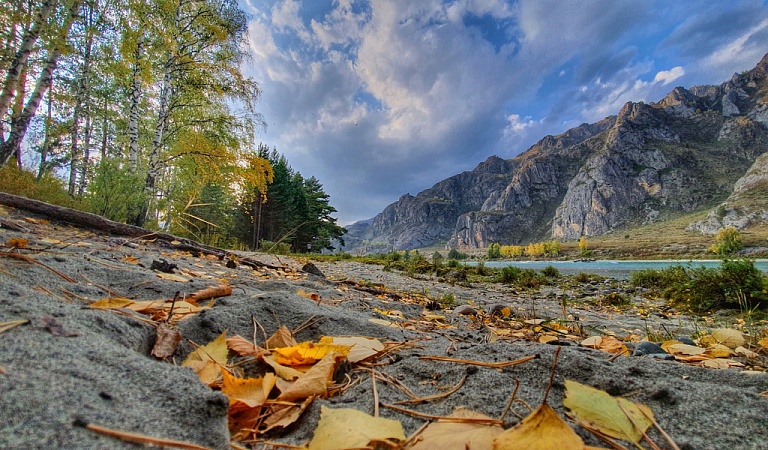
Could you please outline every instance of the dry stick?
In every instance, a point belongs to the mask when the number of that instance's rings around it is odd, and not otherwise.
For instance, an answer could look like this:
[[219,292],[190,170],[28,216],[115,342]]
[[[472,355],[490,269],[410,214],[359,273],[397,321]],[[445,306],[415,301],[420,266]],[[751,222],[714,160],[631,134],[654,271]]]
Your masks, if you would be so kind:
[[6,252],[2,252],[0,255],[22,260],[33,264],[37,264],[47,269],[69,282],[73,283],[77,283],[77,281],[66,275],[49,266],[44,263],[33,258],[19,253]]
[[376,376],[383,381],[391,384],[395,386],[399,390],[405,394],[412,398],[417,398],[417,395],[415,394],[408,388],[402,383],[398,380],[385,373],[376,371]]
[[454,393],[460,389],[466,381],[469,376],[465,375],[454,387],[443,393],[424,397],[401,401],[394,403],[397,405],[415,403],[421,403],[444,398]]
[[424,418],[432,420],[437,420],[442,422],[457,423],[469,423],[491,425],[502,425],[501,421],[497,419],[485,418],[464,418],[443,416],[439,416],[417,412],[417,411],[410,410],[393,405],[381,403],[381,406],[406,414],[416,417]]
[[664,431],[653,417],[645,412],[643,409],[640,409],[641,413],[652,422],[662,435],[666,439],[670,446],[674,450],[680,450],[679,448],[672,438]]
[[172,447],[177,448],[195,450],[211,450],[207,447],[191,443],[169,439],[161,438],[156,438],[136,433],[132,433],[108,428],[93,424],[87,424],[86,427],[92,431],[120,439],[130,442],[158,446]]
[[406,441],[401,444],[400,448],[407,448],[415,441],[431,422],[426,422],[420,427],[406,439]]
[[517,365],[540,357],[537,355],[533,355],[514,360],[494,363],[490,363],[481,361],[456,359],[448,357],[432,356],[422,356],[418,359],[427,360],[431,360],[456,363],[461,364],[475,365],[483,367],[496,368],[502,368]]
[[555,351],[554,356],[553,364],[552,368],[549,382],[544,395],[544,399],[542,400],[542,404],[546,402],[552,386],[554,381],[555,374],[558,357],[562,347],[558,346]]
[[175,306],[175,304],[180,294],[180,291],[176,291],[176,292],[172,301],[171,307],[169,311],[168,316],[165,321],[167,324],[170,321],[173,315],[173,311]]
[[503,421],[506,416],[511,409],[516,397],[516,395],[520,386],[520,380],[516,378],[514,378],[516,385],[511,396],[507,405],[499,418],[499,420]]
[[256,335],[256,329],[257,325],[258,327],[261,331],[264,338],[264,346],[268,351],[267,344],[268,338],[264,329],[260,323],[259,323],[255,317],[255,315],[252,315],[252,320],[254,327],[253,338],[253,342],[254,346],[257,346]]
[[[661,450],[659,446],[653,441],[650,438],[646,433],[635,421],[622,405],[617,401],[617,405],[621,410],[637,431],[639,431],[647,443],[651,446],[652,450]],[[638,448],[642,448],[636,442],[635,444]]]
[[371,369],[371,374],[372,388],[374,399],[374,412],[373,416],[375,417],[379,417],[379,398],[377,389],[376,378],[375,374],[373,369]]
[[578,421],[579,425],[583,428],[590,432],[598,438],[612,447],[616,450],[628,450],[626,446],[621,445],[610,437],[599,430],[582,421]]

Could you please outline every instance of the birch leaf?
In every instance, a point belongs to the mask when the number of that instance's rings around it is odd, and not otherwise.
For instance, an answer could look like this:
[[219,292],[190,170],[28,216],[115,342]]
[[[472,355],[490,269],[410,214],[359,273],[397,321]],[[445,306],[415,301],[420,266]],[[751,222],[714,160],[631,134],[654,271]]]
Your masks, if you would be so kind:
[[360,411],[346,408],[332,409],[322,405],[321,410],[321,416],[313,437],[309,445],[309,450],[337,450],[366,448],[370,442],[390,439],[401,441],[406,439],[401,423],[394,420],[371,416]]
[[174,354],[182,338],[182,336],[180,332],[171,328],[165,323],[161,322],[157,328],[157,336],[152,350],[151,355],[161,359],[168,357]]
[[572,414],[580,421],[586,422],[591,426],[612,437],[633,442],[637,444],[642,437],[642,432],[646,431],[653,423],[649,418],[653,417],[652,411],[646,406],[618,397],[613,397],[604,391],[569,380],[565,380],[565,387],[566,395],[563,401],[563,405],[571,410]]
[[126,298],[115,297],[113,298],[104,298],[90,304],[89,307],[93,309],[113,309],[125,307],[130,305],[134,303],[134,301]]
[[583,441],[563,419],[547,404],[543,404],[514,427],[500,434],[494,441],[493,450],[546,450],[550,449],[567,450],[581,450],[585,448]]
[[202,382],[209,385],[216,381],[220,374],[220,367],[226,365],[227,361],[228,349],[226,343],[226,331],[207,345],[198,348],[191,352],[186,359],[182,362],[182,366],[188,366],[193,368],[200,378]]
[[293,337],[291,332],[286,326],[281,326],[267,341],[265,345],[269,349],[288,347],[293,346],[298,344]]
[[[500,425],[490,425],[473,423],[445,422],[436,421],[430,424],[419,436],[420,440],[409,450],[429,450],[433,449],[448,450],[483,449],[492,448],[494,439],[504,431]],[[477,412],[459,407],[449,416],[457,418],[490,419],[489,417]]]
[[304,399],[312,396],[325,394],[329,386],[333,384],[333,376],[336,365],[337,357],[342,356],[335,353],[328,353],[321,361],[316,364],[292,383],[278,396],[278,400],[291,401],[299,399]]
[[231,375],[226,371],[222,371],[222,392],[230,398],[230,405],[240,402],[251,408],[263,405],[266,401],[276,382],[276,376],[272,373],[267,373],[264,377],[252,378],[241,378]]
[[384,346],[379,340],[365,337],[324,337],[320,339],[319,343],[345,346],[350,347],[349,353],[347,355],[347,360],[351,363],[359,362],[375,355],[384,350]]

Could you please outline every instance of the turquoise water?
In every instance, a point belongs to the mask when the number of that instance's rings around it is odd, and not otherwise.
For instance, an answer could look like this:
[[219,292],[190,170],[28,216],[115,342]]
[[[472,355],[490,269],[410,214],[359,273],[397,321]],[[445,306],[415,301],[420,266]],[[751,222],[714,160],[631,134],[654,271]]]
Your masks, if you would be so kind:
[[[664,269],[671,266],[678,265],[695,268],[703,266],[713,268],[721,266],[719,260],[600,260],[596,261],[494,261],[486,262],[485,267],[496,268],[508,266],[513,266],[525,269],[532,269],[538,271],[550,265],[558,269],[562,275],[574,275],[582,272],[620,279],[629,279],[633,272],[644,269]],[[765,273],[768,272],[768,259],[755,260],[755,267]],[[477,265],[471,262],[467,265]]]

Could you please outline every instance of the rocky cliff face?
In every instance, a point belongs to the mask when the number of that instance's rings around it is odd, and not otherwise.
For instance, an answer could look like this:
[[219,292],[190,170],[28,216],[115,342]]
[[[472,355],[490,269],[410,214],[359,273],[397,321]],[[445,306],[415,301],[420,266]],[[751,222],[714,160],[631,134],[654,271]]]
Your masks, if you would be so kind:
[[598,235],[623,227],[658,221],[682,212],[713,208],[727,200],[711,214],[716,218],[694,228],[708,231],[733,223],[752,223],[765,218],[768,208],[755,204],[754,197],[768,198],[767,158],[756,159],[768,150],[768,58],[767,54],[753,70],[740,74],[719,86],[677,87],[658,103],[627,103],[618,114],[593,124],[584,124],[557,136],[547,136],[516,158],[507,161],[493,156],[473,170],[449,178],[414,196],[406,195],[372,219],[350,226],[346,248],[369,252],[422,247],[441,242],[458,249],[481,248],[492,242],[514,244],[551,238],[568,239]]

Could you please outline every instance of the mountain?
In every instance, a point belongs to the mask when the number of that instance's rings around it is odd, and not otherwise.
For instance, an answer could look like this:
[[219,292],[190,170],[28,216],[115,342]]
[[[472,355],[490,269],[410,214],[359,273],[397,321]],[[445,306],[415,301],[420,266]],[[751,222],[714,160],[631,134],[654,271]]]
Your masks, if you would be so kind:
[[754,69],[734,76],[719,86],[676,87],[657,103],[629,102],[618,113],[593,124],[583,124],[556,136],[546,136],[526,151],[509,161],[493,156],[472,170],[447,178],[415,196],[405,195],[372,219],[351,225],[345,238],[347,251],[372,252],[423,247],[443,242],[450,248],[465,249],[486,247],[489,243],[516,244],[553,238],[567,240],[603,234],[614,230],[660,221],[688,212],[712,209],[709,218],[689,228],[706,232],[728,225],[744,226],[768,220],[768,157],[757,158],[768,150],[768,57],[767,53]]

